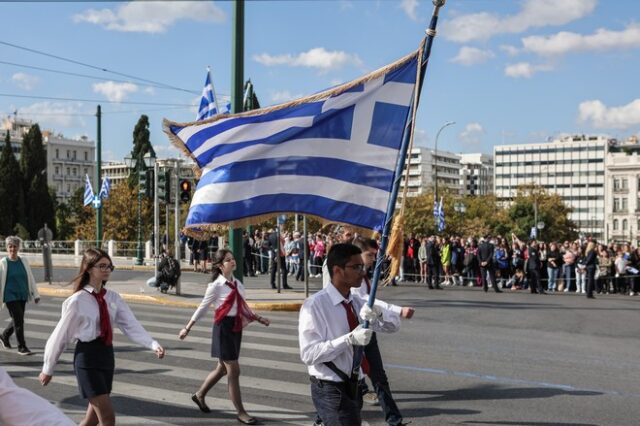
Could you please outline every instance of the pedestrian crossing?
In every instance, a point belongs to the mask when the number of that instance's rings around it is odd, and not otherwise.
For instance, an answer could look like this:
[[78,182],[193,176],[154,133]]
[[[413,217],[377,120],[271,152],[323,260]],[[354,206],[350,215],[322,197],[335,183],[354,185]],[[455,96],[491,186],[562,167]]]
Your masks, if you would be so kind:
[[[236,411],[229,400],[224,377],[208,394],[207,403],[213,410],[208,414],[201,413],[190,399],[211,369],[215,368],[215,361],[210,356],[211,317],[202,320],[193,328],[185,341],[180,341],[176,335],[189,319],[194,310],[164,306],[131,304],[132,309],[148,332],[166,348],[167,356],[159,361],[153,353],[132,343],[116,329],[114,335],[116,367],[112,397],[116,412],[118,424],[133,425],[160,424],[171,425],[214,424],[238,424],[235,415]],[[309,425],[313,423],[314,410],[311,400],[306,368],[299,360],[297,332],[297,313],[271,312],[262,314],[272,320],[270,328],[254,323],[244,330],[240,362],[243,403],[248,412],[264,424]],[[41,387],[37,377],[41,369],[44,346],[59,318],[62,299],[44,298],[39,305],[28,304],[25,322],[25,333],[28,346],[35,354],[27,357],[19,356],[15,350],[0,350],[0,364],[13,378],[18,385],[29,389],[55,404],[74,421],[81,421],[87,402],[79,398],[73,368],[73,346],[68,347],[57,365],[52,382],[46,387]],[[4,328],[8,317],[6,311],[0,311],[0,328]]]

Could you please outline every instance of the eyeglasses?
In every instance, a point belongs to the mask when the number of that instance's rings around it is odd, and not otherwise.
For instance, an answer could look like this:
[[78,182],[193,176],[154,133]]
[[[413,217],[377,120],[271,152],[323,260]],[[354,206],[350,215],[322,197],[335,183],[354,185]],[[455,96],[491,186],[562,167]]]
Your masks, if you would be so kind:
[[352,269],[357,272],[362,273],[365,271],[365,265],[363,264],[355,264],[353,265],[346,265],[343,267]]
[[101,271],[108,271],[106,270],[112,271],[115,269],[113,265],[111,264],[96,264],[98,265],[93,266],[97,268]]
[[223,263],[232,262],[230,261],[235,261],[235,258],[231,257],[229,258],[225,258],[223,261]]

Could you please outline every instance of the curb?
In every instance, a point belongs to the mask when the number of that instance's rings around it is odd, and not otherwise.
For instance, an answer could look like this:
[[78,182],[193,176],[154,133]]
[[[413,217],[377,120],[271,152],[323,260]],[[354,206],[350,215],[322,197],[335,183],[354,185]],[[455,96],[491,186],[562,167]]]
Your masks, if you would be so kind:
[[[200,303],[175,300],[163,297],[125,293],[120,293],[120,297],[129,302],[147,304],[153,304],[167,306],[187,308],[197,308]],[[251,309],[262,311],[275,311],[296,312],[300,310],[303,302],[247,302]],[[46,286],[38,286],[38,290],[41,295],[52,297],[68,297],[72,295],[73,291],[68,288],[53,288]]]

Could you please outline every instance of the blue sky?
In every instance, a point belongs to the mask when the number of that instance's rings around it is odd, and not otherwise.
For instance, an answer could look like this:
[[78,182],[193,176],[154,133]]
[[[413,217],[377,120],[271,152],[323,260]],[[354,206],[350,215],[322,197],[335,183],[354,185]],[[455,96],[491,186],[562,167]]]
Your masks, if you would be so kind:
[[[539,142],[561,133],[593,133],[623,138],[640,132],[640,95],[637,90],[637,70],[640,64],[640,2],[633,0],[512,0],[449,0],[443,9],[423,91],[417,124],[417,144],[432,148],[436,132],[446,121],[457,121],[440,135],[439,148],[459,152],[492,152],[493,144]],[[132,130],[141,113],[150,116],[152,141],[161,157],[176,155],[160,127],[164,117],[177,121],[193,121],[208,64],[212,67],[216,91],[222,96],[230,93],[232,4],[227,2],[132,2],[0,3],[0,112],[4,117],[17,109],[19,116],[39,122],[41,126],[74,137],[85,134],[94,139],[96,102],[31,99],[15,95],[99,100],[103,102],[103,158],[122,159],[131,149]],[[431,18],[431,1],[251,1],[246,3],[245,79],[251,78],[262,105],[270,105],[315,92],[359,76],[395,60],[417,47]],[[151,87],[142,82],[2,44],[13,44],[183,89],[187,91]],[[101,77],[89,79],[31,69],[24,65]],[[108,100],[169,104],[173,106],[104,103]]]

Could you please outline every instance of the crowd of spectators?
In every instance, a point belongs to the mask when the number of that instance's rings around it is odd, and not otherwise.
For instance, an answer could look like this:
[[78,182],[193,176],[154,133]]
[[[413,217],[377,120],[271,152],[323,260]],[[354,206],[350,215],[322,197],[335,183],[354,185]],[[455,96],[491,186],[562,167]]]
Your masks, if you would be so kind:
[[[475,286],[495,289],[528,290],[533,293],[574,292],[588,295],[605,294],[637,295],[640,291],[640,250],[627,243],[600,244],[590,238],[565,242],[522,241],[513,234],[509,237],[497,236],[470,237],[409,234],[405,236],[403,254],[399,275],[391,280],[393,284],[405,282],[421,283],[435,289],[450,286]],[[282,272],[302,282],[307,274],[312,278],[322,277],[322,266],[331,245],[352,239],[352,234],[347,228],[338,228],[330,232],[309,233],[306,242],[300,232],[281,232],[280,237],[280,255]],[[245,276],[252,276],[269,273],[276,267],[278,236],[275,229],[265,229],[243,234]],[[207,261],[218,248],[218,236],[214,235],[207,241],[193,242],[192,256],[196,270],[207,271]],[[383,274],[387,272],[389,262],[385,262]],[[305,257],[305,242],[307,249],[308,260]]]

